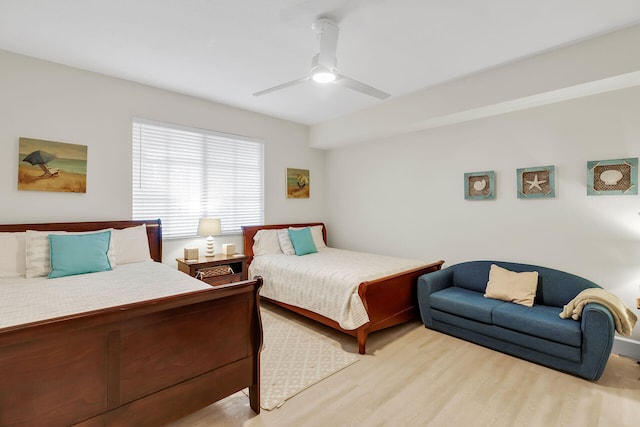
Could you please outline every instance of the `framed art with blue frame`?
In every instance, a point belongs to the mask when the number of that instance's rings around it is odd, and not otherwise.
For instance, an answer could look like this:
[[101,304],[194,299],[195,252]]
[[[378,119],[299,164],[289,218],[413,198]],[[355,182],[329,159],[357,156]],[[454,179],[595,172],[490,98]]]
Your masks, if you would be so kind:
[[521,199],[548,198],[555,198],[555,166],[541,166],[539,167],[523,168],[517,169],[517,187],[518,185],[517,197]]
[[587,161],[587,195],[638,195],[638,158],[627,158],[623,159]]
[[485,171],[481,172],[464,173],[464,182],[465,200],[492,200],[496,198],[495,183],[495,171]]

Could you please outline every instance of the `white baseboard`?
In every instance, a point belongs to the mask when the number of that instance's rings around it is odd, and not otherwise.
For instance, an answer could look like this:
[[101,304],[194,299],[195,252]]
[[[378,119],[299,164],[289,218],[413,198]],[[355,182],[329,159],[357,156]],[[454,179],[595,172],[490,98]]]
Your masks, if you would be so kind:
[[640,341],[637,341],[622,337],[614,336],[614,342],[612,348],[612,353],[631,358],[640,361]]

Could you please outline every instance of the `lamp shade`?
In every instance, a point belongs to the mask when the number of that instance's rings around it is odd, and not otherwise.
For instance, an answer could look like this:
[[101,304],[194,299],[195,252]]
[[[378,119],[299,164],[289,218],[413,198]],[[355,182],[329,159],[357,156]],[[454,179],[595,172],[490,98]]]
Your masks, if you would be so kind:
[[221,226],[220,219],[214,218],[202,218],[199,220],[198,231],[198,235],[207,237],[210,236],[215,236],[220,235],[221,231]]

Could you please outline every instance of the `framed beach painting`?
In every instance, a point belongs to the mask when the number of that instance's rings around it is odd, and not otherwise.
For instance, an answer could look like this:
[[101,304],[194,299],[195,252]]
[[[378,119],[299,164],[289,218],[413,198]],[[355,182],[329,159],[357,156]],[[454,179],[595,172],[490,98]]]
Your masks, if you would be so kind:
[[638,158],[627,158],[625,159],[603,160],[587,162],[587,195],[638,195]]
[[495,171],[487,171],[481,172],[464,173],[464,182],[465,200],[492,200],[496,198],[495,185]]
[[310,177],[309,170],[301,169],[287,168],[286,179],[287,188],[286,189],[288,198],[310,198]]
[[542,166],[540,167],[522,168],[517,170],[517,182],[518,188],[517,197],[522,199],[541,198],[551,198],[555,197],[555,166]]
[[18,190],[62,192],[86,193],[87,153],[88,146],[20,137],[19,142],[18,173]]

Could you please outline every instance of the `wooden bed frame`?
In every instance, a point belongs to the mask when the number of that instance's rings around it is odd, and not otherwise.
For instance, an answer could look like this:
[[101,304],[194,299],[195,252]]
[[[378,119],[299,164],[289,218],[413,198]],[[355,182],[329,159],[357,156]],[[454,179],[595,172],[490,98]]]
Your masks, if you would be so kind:
[[[259,363],[262,341],[262,330],[257,296],[262,282],[260,278],[194,292],[0,329],[0,426],[157,426],[169,423],[248,386],[250,406],[257,414],[260,410]],[[123,228],[146,223],[152,258],[161,262],[162,244],[161,225],[159,221],[79,222],[72,223],[0,225],[0,232],[39,230],[91,231],[107,228]]]
[[[372,332],[409,321],[418,316],[416,285],[418,277],[429,272],[440,270],[444,261],[441,260],[421,267],[378,279],[360,283],[358,289],[358,293],[368,314],[370,321],[354,330],[345,330],[335,321],[312,311],[270,299],[265,299],[299,314],[307,317],[357,338],[359,353],[365,355],[365,348],[368,335]],[[315,223],[281,224],[242,227],[243,233],[244,250],[250,264],[253,258],[253,238],[260,229],[276,229],[292,227],[322,226],[323,240],[327,242],[325,223]]]

